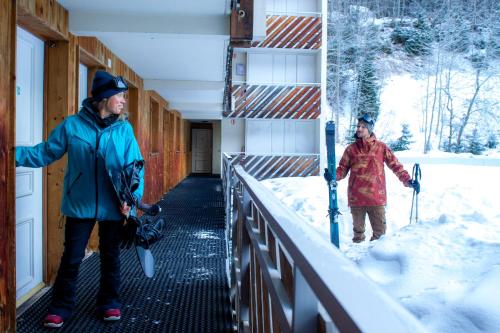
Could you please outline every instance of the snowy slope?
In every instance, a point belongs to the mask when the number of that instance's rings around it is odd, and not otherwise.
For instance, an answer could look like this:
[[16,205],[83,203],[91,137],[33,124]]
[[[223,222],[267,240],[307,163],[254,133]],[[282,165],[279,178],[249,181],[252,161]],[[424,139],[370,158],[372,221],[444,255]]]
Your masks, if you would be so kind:
[[[347,203],[347,180],[339,181],[339,204],[342,214],[340,218],[341,242],[341,251],[355,262],[364,273],[384,289],[424,323],[429,330],[435,332],[500,332],[500,227],[500,210],[496,193],[500,187],[500,159],[490,159],[491,166],[421,163],[423,176],[422,181],[422,191],[419,197],[419,223],[408,224],[413,191],[402,186],[390,170],[386,170],[388,195],[387,218],[388,227],[387,235],[377,241],[352,244],[352,222]],[[320,177],[286,178],[270,180],[262,182],[286,205],[303,217],[305,222],[325,238],[329,238],[329,221],[327,217],[328,193],[325,181]],[[452,154],[455,164],[461,155]],[[367,221],[367,236],[372,232]],[[469,162],[469,156],[463,156],[465,162]],[[406,168],[411,170],[412,164],[406,164]]]

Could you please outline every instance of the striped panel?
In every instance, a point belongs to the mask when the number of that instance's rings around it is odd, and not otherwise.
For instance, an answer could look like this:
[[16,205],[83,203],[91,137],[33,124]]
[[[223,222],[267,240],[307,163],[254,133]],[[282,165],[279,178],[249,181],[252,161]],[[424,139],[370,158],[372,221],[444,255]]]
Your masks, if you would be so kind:
[[242,118],[295,119],[315,119],[319,117],[320,113],[320,102],[321,90],[319,86],[313,85],[296,86],[284,85],[233,85],[232,94],[234,102],[234,108],[224,112],[223,117]]
[[320,49],[322,42],[321,36],[322,30],[322,21],[320,17],[292,16],[281,16],[274,15],[270,16],[267,16],[267,22],[266,39],[261,42],[256,42],[252,44],[253,47],[266,48],[308,49]]
[[319,175],[320,170],[319,165],[319,155],[315,154],[301,155],[247,155],[243,153],[238,154],[231,154],[231,165],[239,164],[243,166],[244,170],[258,180],[262,180],[267,179],[283,177],[300,177],[315,176]]

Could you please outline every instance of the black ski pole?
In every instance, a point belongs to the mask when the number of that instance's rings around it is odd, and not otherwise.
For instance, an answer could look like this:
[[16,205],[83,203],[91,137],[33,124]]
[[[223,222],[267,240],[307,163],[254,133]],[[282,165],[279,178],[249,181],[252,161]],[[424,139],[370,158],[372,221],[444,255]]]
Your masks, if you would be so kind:
[[418,195],[420,191],[421,170],[419,164],[417,163],[413,165],[412,176],[412,181],[411,179],[413,190],[412,203],[410,217],[410,225],[412,219],[413,213],[413,209],[415,203],[415,221],[417,224],[418,220]]

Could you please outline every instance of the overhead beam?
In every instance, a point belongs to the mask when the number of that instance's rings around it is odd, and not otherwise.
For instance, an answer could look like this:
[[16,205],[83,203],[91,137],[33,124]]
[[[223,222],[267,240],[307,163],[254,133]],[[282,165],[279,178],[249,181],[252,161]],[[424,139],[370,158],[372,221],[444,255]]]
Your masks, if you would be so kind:
[[144,88],[153,90],[172,89],[177,89],[193,91],[205,90],[216,91],[224,91],[224,81],[201,81],[179,80],[144,80]]
[[70,13],[70,30],[77,35],[93,35],[104,32],[143,33],[165,34],[188,35],[200,35],[229,36],[229,17],[221,15],[217,16],[155,16],[149,15],[125,14],[115,15],[107,13],[75,11]]
[[222,112],[217,112],[211,111],[213,112],[208,112],[189,110],[184,110],[186,111],[181,111],[182,117],[183,119],[190,120],[218,120],[222,119]]
[[223,111],[221,103],[206,103],[202,102],[198,103],[176,103],[175,101],[171,101],[170,104],[171,108],[179,110],[182,112],[185,110],[200,111],[205,112],[219,112],[221,113]]

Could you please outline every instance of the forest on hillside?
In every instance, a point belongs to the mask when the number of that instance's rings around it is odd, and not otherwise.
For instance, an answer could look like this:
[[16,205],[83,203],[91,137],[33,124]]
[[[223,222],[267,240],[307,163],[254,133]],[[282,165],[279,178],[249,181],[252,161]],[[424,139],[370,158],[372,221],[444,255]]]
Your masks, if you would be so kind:
[[[419,78],[425,85],[419,112],[419,131],[424,140],[424,152],[436,149],[451,152],[469,152],[480,154],[484,149],[497,147],[499,138],[500,108],[500,90],[496,84],[500,68],[500,2],[495,0],[329,0],[328,15],[328,38],[327,97],[332,110],[332,117],[338,125],[341,118],[348,122],[349,129],[343,137],[337,137],[337,141],[351,141],[357,116],[368,112],[375,120],[379,117],[381,108],[380,93],[386,78],[395,72],[406,71]],[[402,124],[402,136],[390,143],[395,150],[408,149],[411,135],[406,124]]]

